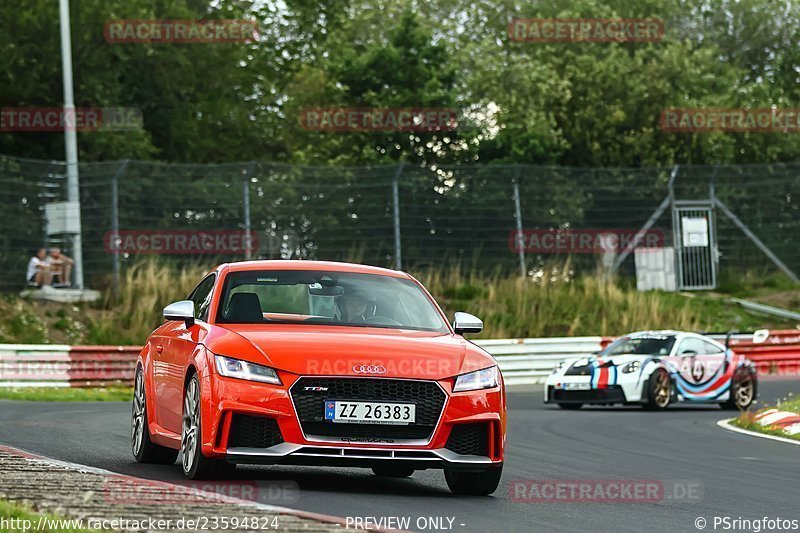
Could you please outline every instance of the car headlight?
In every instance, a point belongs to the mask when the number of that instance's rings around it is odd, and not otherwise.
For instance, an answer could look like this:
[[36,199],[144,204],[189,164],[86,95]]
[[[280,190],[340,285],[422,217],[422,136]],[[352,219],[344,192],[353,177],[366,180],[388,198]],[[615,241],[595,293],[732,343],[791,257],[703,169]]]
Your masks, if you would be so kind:
[[457,377],[453,392],[456,392],[485,389],[494,387],[498,385],[498,369],[496,365],[482,370],[460,375]]
[[566,361],[561,361],[553,368],[552,373],[553,374],[559,373],[566,365]]
[[249,362],[219,355],[215,355],[215,360],[217,371],[221,376],[281,385],[282,383],[275,370],[268,367]]
[[638,361],[632,361],[624,366],[622,369],[622,373],[627,374],[635,372],[639,370],[640,366],[640,362]]

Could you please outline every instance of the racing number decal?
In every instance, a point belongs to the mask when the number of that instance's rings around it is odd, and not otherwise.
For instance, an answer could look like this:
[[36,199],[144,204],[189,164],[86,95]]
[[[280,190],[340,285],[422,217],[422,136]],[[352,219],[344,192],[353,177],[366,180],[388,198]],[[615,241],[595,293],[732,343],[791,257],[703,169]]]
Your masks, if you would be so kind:
[[698,361],[696,356],[692,356],[690,359],[691,369],[691,376],[695,382],[701,382],[705,374],[704,364],[703,361]]

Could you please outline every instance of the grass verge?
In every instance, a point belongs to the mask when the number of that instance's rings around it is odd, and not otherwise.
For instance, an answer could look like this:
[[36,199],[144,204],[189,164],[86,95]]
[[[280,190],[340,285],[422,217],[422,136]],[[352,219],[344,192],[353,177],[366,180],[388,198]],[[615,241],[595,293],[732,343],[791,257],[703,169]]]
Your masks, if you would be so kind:
[[[800,441],[800,434],[788,435],[781,430],[763,426],[754,419],[758,412],[745,412],[731,422],[733,425],[743,429],[764,434]],[[785,399],[779,402],[774,408],[800,414],[800,396]],[[759,411],[765,410],[766,408]]]
[[30,388],[22,387],[16,388],[0,387],[0,400],[36,401],[47,402],[95,402],[130,401],[132,397],[132,388],[120,386],[118,387],[96,388],[45,387],[41,388]]
[[78,520],[60,518],[49,514],[39,514],[32,510],[19,504],[0,499],[0,518],[5,519],[0,521],[0,533],[8,533],[24,531],[33,531],[45,533],[79,533],[95,531],[81,528]]

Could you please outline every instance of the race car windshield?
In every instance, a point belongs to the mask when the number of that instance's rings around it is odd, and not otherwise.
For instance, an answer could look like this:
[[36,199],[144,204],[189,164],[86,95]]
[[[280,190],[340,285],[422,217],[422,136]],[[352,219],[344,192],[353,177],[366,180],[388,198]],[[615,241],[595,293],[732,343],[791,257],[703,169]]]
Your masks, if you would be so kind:
[[618,339],[601,352],[601,355],[609,356],[629,354],[642,355],[669,355],[675,342],[675,336],[652,336],[650,337],[625,337]]
[[441,315],[427,295],[411,280],[381,275],[339,272],[309,271],[246,271],[230,273],[225,280],[217,322],[246,324],[293,323],[408,329],[440,332],[445,333],[449,331]]

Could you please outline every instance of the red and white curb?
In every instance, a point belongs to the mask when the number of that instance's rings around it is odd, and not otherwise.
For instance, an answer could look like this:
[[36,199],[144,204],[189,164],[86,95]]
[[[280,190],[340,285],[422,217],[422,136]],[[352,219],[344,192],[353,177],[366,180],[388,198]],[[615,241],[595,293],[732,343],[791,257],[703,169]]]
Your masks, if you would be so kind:
[[[738,433],[789,444],[800,445],[800,440],[792,439],[775,435],[763,433],[756,431],[748,430],[737,426],[732,423],[736,418],[729,418],[727,419],[720,420],[716,423],[721,428]],[[795,413],[781,412],[783,413],[787,413],[793,416],[799,416]],[[776,408],[767,411],[779,412]],[[794,433],[786,433],[789,434],[796,434]]]
[[784,411],[777,409],[769,409],[756,415],[755,420],[762,426],[773,429],[777,429],[788,435],[793,435],[800,434],[800,414],[794,412]]

